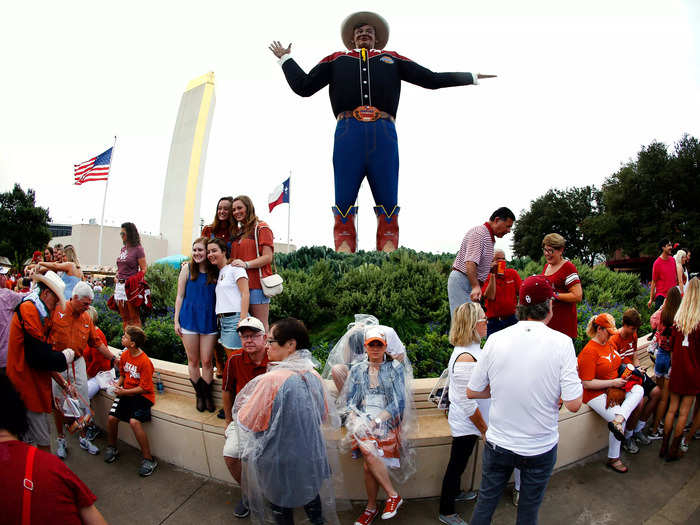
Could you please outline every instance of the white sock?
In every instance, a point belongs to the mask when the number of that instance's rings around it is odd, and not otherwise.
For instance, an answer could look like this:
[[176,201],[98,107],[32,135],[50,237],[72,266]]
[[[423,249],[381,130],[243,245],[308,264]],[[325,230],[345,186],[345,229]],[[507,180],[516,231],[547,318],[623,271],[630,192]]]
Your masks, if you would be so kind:
[[633,432],[630,430],[626,430],[624,434],[626,440],[632,436]]
[[646,425],[646,421],[639,421],[636,426],[634,432],[636,433],[642,430]]

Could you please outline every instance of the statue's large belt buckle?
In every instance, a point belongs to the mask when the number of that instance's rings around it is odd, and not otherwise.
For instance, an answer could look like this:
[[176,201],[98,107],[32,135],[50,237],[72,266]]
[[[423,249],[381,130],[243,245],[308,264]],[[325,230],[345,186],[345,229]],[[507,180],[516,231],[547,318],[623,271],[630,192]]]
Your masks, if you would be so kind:
[[381,118],[381,113],[379,109],[375,107],[371,106],[359,106],[353,110],[352,113],[355,119],[362,122],[373,122]]

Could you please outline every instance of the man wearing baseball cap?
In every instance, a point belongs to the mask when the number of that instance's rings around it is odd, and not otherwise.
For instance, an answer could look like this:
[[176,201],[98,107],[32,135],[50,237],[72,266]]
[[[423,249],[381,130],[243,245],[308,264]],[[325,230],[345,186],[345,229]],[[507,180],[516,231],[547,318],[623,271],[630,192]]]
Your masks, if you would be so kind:
[[[241,320],[237,328],[243,347],[233,351],[226,364],[222,385],[223,395],[223,407],[227,426],[225,432],[226,439],[223,451],[225,461],[230,473],[240,486],[242,494],[244,493],[241,483],[241,459],[242,447],[238,438],[239,434],[232,416],[232,409],[236,396],[250,380],[259,375],[263,374],[267,371],[268,359],[266,351],[266,343],[267,339],[263,324],[259,319],[250,316]],[[246,518],[249,514],[249,506],[243,497],[234,508],[234,515],[238,518]]]
[[48,417],[52,410],[52,397],[51,378],[65,391],[75,397],[75,390],[62,376],[59,372],[65,371],[74,358],[74,352],[70,347],[57,352],[47,340],[51,329],[51,314],[57,305],[65,306],[64,292],[65,284],[56,273],[47,270],[46,274],[34,274],[32,278],[37,284],[37,291],[27,296],[17,307],[11,320],[7,364],[7,374],[26,406],[29,423],[29,429],[24,439],[32,442],[39,448],[50,453],[50,423]]
[[286,49],[277,40],[270,45],[270,50],[278,58],[288,84],[297,95],[308,97],[328,85],[333,114],[337,121],[333,157],[335,181],[335,204],[332,209],[335,218],[334,231],[335,250],[341,252],[355,252],[356,246],[355,203],[362,180],[367,177],[375,202],[374,210],[378,221],[375,249],[389,253],[398,247],[399,236],[398,219],[399,207],[397,203],[399,159],[395,124],[402,80],[429,89],[478,84],[478,79],[494,77],[475,73],[434,73],[398,53],[385,50],[389,36],[389,25],[383,17],[373,12],[357,12],[348,16],[341,24],[341,38],[348,51],[336,52],[324,58],[307,75],[291,56],[291,43]]
[[545,326],[552,316],[553,288],[543,276],[531,276],[526,279],[520,288],[518,314],[519,322],[492,335],[487,341],[467,389],[468,398],[492,398],[483,461],[483,470],[479,498],[469,524],[474,525],[488,524],[514,468],[521,469],[521,485],[517,521],[521,523],[537,523],[538,510],[556,459],[558,438],[558,418],[561,399],[569,411],[576,412],[581,406],[583,390],[576,368],[576,355],[570,338]]

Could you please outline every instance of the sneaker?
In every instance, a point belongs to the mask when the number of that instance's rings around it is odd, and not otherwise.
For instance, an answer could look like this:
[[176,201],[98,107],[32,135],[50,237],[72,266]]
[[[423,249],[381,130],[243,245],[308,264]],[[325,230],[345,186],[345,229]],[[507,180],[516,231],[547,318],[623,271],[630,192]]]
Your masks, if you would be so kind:
[[689,447],[685,437],[683,437],[680,444],[680,450],[684,453],[688,452]]
[[465,521],[457,514],[448,515],[444,515],[440,514],[439,519],[440,522],[449,525],[468,525],[466,521]]
[[661,428],[660,428],[653,432],[650,431],[646,433],[647,438],[650,440],[659,440],[663,438],[663,432]]
[[119,453],[116,447],[112,447],[111,445],[107,447],[105,454],[104,461],[108,463],[112,463],[116,461],[118,457]]
[[220,419],[225,419],[225,413],[223,408],[218,411],[217,416]]
[[351,452],[351,458],[354,459],[360,459],[362,456],[362,454],[359,448],[353,448]]
[[640,431],[633,433],[633,437],[639,446],[640,445],[646,446],[651,444],[651,439],[648,437],[640,430]]
[[158,464],[155,458],[149,459],[144,458],[142,461],[141,466],[138,472],[140,476],[145,477],[152,475],[156,468]]
[[86,433],[86,437],[88,441],[92,442],[99,436],[101,432],[100,428],[95,425],[96,424],[92,424],[87,428]]
[[512,498],[512,502],[515,507],[518,507],[520,491],[514,488],[513,491]]
[[636,443],[633,437],[631,435],[630,438],[625,439],[622,443],[622,447],[624,451],[630,454],[635,454],[639,452],[639,448]]
[[250,511],[246,501],[242,498],[237,504],[234,510],[234,516],[237,518],[246,518],[250,513]]
[[86,437],[79,437],[79,444],[82,449],[88,451],[90,454],[95,455],[99,454],[100,449],[96,446]]
[[61,437],[57,438],[57,446],[56,455],[61,459],[66,459],[67,455],[67,444],[65,438],[59,438]]
[[394,497],[388,497],[385,503],[384,511],[380,517],[385,520],[392,518],[397,514],[398,508],[402,505],[403,501],[400,495],[396,494],[398,495]]
[[354,523],[354,525],[368,525],[372,523],[379,513],[378,509],[370,509],[366,508],[363,513]]
[[462,502],[471,501],[477,498],[478,493],[475,491],[460,491],[460,492],[455,498],[455,502]]

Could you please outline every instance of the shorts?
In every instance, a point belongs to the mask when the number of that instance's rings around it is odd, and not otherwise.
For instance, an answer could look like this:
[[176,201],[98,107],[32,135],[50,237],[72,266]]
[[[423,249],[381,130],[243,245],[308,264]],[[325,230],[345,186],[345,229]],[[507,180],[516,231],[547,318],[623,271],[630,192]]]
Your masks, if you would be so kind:
[[253,305],[262,304],[270,304],[270,297],[265,296],[262,289],[249,289],[250,297],[249,304]]
[[115,398],[109,414],[120,420],[128,423],[131,419],[135,419],[143,423],[147,422],[151,420],[151,408],[153,405],[151,401],[140,395],[134,395],[132,396],[124,396]]
[[50,437],[51,433],[50,426],[50,422],[47,413],[38,413],[27,410],[28,429],[26,433],[22,436],[22,440],[27,443],[32,443],[37,446],[42,446],[46,447],[50,445]]
[[655,363],[654,368],[654,372],[656,377],[663,378],[668,378],[670,374],[671,357],[669,352],[659,347],[657,350]]
[[241,457],[243,449],[239,436],[239,432],[235,419],[227,427],[225,430],[225,443],[223,449],[223,456],[237,459]]
[[216,335],[219,333],[215,332],[214,332],[203,334],[199,332],[187,330],[187,329],[181,327],[181,331],[183,335]]
[[[74,359],[73,363],[69,364],[67,370],[61,373],[62,377],[74,385],[83,400],[78,397],[81,407],[84,411],[89,410],[90,406],[86,406],[90,399],[88,385],[88,380],[85,359],[82,357]],[[64,409],[64,403],[66,396],[65,391],[54,381],[52,381],[52,391],[55,408],[62,412],[68,417],[75,417],[75,414]]]
[[242,343],[239,335],[237,331],[238,324],[240,320],[240,313],[234,313],[236,314],[224,317],[219,317],[218,320],[220,328],[220,335],[218,342],[223,346],[230,349],[235,349],[242,348]]
[[649,376],[645,374],[642,386],[644,391],[644,397],[645,397],[649,398],[651,391],[657,386],[654,380],[649,377]]

